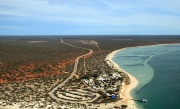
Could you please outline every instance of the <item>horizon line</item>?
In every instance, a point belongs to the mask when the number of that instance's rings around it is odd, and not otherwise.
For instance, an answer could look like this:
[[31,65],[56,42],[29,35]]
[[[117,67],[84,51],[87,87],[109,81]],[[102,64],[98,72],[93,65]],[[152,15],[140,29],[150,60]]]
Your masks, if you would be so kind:
[[0,37],[7,36],[180,36],[180,34],[178,35],[163,35],[163,34],[161,35],[157,34],[159,35],[153,34],[155,35],[145,35],[147,34],[141,35],[119,35],[121,34],[117,35],[110,35],[112,34],[106,35],[95,35],[91,34],[93,35],[0,35]]

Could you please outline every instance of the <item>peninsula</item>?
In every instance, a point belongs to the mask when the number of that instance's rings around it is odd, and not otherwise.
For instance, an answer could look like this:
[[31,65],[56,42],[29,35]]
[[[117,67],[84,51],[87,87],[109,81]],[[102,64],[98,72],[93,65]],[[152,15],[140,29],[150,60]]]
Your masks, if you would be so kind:
[[93,36],[56,36],[20,37],[6,37],[0,36],[0,55],[1,53],[0,62],[0,108],[5,109],[9,109],[13,108],[18,109],[22,108],[25,109],[75,109],[110,109],[114,108],[118,109],[133,108],[137,108],[135,103],[132,99],[130,91],[138,85],[138,81],[127,72],[120,68],[112,59],[117,52],[127,47],[141,46],[148,45],[171,43],[179,43],[180,41],[178,36],[165,37],[156,39],[152,36],[138,36],[134,37],[128,36],[115,36],[111,37]]

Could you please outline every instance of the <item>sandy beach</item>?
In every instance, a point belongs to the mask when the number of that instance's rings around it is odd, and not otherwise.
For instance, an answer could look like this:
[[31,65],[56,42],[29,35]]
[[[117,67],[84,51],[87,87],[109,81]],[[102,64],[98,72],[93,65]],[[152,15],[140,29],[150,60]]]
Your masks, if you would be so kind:
[[130,79],[130,84],[128,85],[126,85],[123,81],[122,86],[119,92],[120,97],[124,99],[117,101],[120,102],[121,105],[125,105],[129,106],[126,108],[130,109],[130,108],[134,109],[138,109],[136,106],[135,102],[133,100],[129,100],[133,98],[130,93],[132,89],[133,89],[137,86],[138,86],[139,83],[138,80],[127,72],[120,68],[121,67],[117,65],[112,59],[114,55],[118,52],[127,49],[125,48],[117,50],[116,50],[111,53],[107,55],[106,60],[107,63],[112,67],[118,70],[118,71],[126,73],[129,77]]
[[[129,76],[130,80],[130,84],[128,85],[126,85],[123,81],[121,89],[119,91],[120,98],[124,98],[123,99],[116,102],[117,103],[122,105],[126,105],[128,106],[127,109],[138,109],[138,107],[137,107],[135,102],[132,100],[129,99],[133,99],[133,98],[130,92],[137,86],[138,86],[139,82],[136,78],[127,72],[122,69],[119,65],[115,63],[112,59],[117,52],[124,50],[128,48],[141,47],[143,46],[135,46],[133,47],[128,47],[117,50],[114,51],[107,55],[106,59],[105,59],[107,63],[110,66],[118,70],[118,71],[126,73]],[[146,45],[147,46],[155,46],[162,45],[166,45],[169,43],[164,43],[166,44],[162,44]],[[178,43],[172,43],[175,44],[180,44]]]

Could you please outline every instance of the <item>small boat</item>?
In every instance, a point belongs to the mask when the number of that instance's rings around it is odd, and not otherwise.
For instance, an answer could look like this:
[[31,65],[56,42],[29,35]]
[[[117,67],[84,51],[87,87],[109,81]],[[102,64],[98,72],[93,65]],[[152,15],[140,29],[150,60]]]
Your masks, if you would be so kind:
[[141,100],[141,102],[148,102],[146,101],[148,100],[145,99]]

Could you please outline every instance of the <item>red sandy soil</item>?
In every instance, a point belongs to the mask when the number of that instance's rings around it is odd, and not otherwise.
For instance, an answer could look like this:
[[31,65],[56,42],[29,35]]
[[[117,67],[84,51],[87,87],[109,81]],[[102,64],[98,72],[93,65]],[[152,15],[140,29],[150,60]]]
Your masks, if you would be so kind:
[[[62,74],[62,72],[61,72],[64,67],[65,69],[65,66],[69,64],[74,62],[75,58],[70,58],[72,59],[67,59],[60,62],[55,66],[50,65],[42,63],[37,64],[31,63],[32,64],[18,66],[18,68],[17,69],[9,70],[9,73],[5,73],[1,74],[0,81],[0,83],[16,82],[21,82],[31,80],[42,77],[51,76]],[[36,69],[38,70],[36,71],[35,71]],[[41,71],[37,72],[39,70]],[[6,68],[5,66],[4,68]],[[10,73],[11,72],[13,73]]]
[[[8,69],[7,72],[8,73],[1,72],[0,79],[0,84],[3,83],[17,82],[21,82],[35,79],[48,76],[52,76],[59,75],[63,74],[63,69],[68,65],[74,62],[77,56],[73,56],[75,57],[67,59],[61,61],[57,64],[56,65],[52,65],[49,63],[32,63],[28,63],[25,65],[21,65],[16,68],[15,68],[12,70]],[[6,70],[8,65],[7,65],[0,63],[0,67]],[[90,55],[84,57],[84,58],[88,58],[95,54],[99,52],[97,50]],[[70,52],[70,54],[66,54],[67,56],[71,54]],[[85,54],[83,53],[82,53],[78,55]]]

